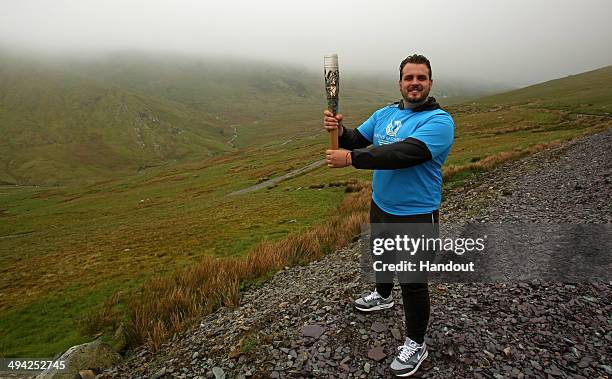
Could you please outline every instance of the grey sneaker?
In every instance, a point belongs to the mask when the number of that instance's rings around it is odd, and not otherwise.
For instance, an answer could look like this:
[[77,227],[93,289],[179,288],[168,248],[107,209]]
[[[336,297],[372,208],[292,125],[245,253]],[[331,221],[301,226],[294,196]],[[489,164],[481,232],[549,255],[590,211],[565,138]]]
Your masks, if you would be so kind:
[[388,298],[384,298],[376,291],[372,291],[369,295],[361,297],[355,300],[354,303],[356,309],[365,312],[375,311],[380,310],[387,309],[393,307],[394,303],[392,293]]
[[414,341],[407,337],[404,344],[398,348],[399,352],[398,356],[394,360],[391,364],[390,369],[393,374],[398,377],[407,377],[412,375],[416,372],[423,361],[427,358],[428,354],[427,348],[425,343],[419,345]]

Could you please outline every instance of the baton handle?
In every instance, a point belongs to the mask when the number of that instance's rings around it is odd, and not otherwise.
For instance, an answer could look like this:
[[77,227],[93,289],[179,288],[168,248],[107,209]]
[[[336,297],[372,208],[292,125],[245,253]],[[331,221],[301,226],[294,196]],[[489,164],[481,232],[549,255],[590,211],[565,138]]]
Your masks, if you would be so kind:
[[[334,150],[338,150],[339,148],[339,144],[338,140],[339,134],[338,129],[337,129],[330,131],[330,149]],[[340,127],[340,126],[341,125],[337,126]]]

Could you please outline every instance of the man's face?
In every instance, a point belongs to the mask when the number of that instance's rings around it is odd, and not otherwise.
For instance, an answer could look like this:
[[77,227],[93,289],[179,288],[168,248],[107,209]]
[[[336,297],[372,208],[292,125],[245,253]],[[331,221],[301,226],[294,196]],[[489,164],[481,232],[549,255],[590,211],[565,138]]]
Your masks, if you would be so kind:
[[432,86],[432,81],[429,76],[429,70],[425,64],[421,64],[407,63],[402,70],[402,76],[399,82],[400,91],[405,101],[411,103],[417,103],[421,102],[427,98]]

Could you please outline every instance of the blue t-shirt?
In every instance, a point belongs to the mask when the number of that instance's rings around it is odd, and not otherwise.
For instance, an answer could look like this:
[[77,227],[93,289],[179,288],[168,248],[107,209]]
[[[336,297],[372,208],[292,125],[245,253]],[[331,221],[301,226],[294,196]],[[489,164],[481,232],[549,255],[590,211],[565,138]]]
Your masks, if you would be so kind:
[[396,105],[390,105],[375,112],[363,124],[358,127],[358,131],[375,146],[379,146],[400,141],[411,137],[421,141],[430,149],[432,160],[408,168],[391,170],[375,170],[373,174],[372,189],[373,187],[372,199],[383,211],[395,215],[410,215],[428,213],[438,209],[441,201],[442,181],[441,167],[446,160],[453,143],[454,135],[454,123],[450,115],[442,109],[415,112],[410,109],[401,109]]

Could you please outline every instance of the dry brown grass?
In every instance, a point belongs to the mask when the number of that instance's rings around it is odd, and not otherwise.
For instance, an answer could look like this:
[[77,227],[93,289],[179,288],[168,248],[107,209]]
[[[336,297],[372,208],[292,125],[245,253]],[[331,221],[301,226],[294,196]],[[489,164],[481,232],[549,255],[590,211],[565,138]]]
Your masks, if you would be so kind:
[[[246,258],[217,259],[207,256],[197,264],[175,272],[172,276],[152,279],[145,284],[139,292],[134,294],[128,303],[128,318],[126,332],[127,343],[131,346],[146,344],[155,350],[165,341],[176,332],[183,329],[195,319],[210,313],[221,306],[233,307],[238,304],[241,284],[261,278],[283,267],[306,263],[322,257],[327,253],[334,251],[344,246],[359,234],[361,225],[367,222],[369,203],[371,195],[369,183],[352,183],[354,192],[348,194],[332,215],[322,224],[301,232],[292,234],[281,240],[272,242],[263,241],[250,252]],[[99,324],[101,316],[108,323],[107,316],[112,312],[104,307],[99,317],[90,317]]]

